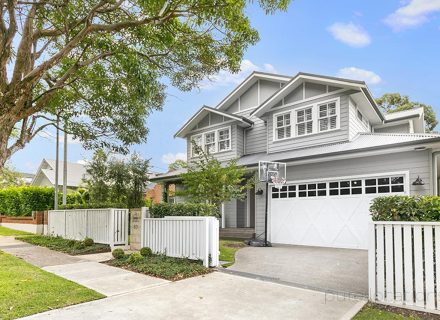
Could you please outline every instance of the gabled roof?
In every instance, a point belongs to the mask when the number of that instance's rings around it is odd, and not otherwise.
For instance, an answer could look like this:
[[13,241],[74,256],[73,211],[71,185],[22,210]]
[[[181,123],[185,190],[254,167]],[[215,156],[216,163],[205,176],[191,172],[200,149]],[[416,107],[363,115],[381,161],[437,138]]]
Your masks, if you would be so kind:
[[[86,167],[84,165],[77,163],[67,162],[67,186],[72,187],[79,187],[83,180],[87,175]],[[55,185],[55,171],[56,161],[49,159],[43,159],[30,185],[36,185],[38,178],[42,175],[46,177],[52,185]],[[63,169],[64,163],[63,161],[59,161],[58,181],[59,185],[63,185]]]
[[254,71],[239,85],[219,103],[215,108],[221,110],[228,107],[230,102],[234,101],[242,94],[248,89],[258,80],[262,80],[277,81],[281,82],[286,83],[293,78],[290,76],[276,74]]
[[300,72],[295,76],[284,86],[265,101],[251,113],[251,116],[255,116],[259,117],[268,111],[272,107],[282,98],[291,92],[295,88],[304,81],[308,80],[314,82],[329,84],[349,89],[353,89],[360,90],[372,106],[381,120],[385,120],[378,107],[365,82],[363,81],[320,75]]
[[385,119],[385,122],[390,122],[404,120],[414,118],[420,118],[424,115],[424,111],[423,107],[418,107],[412,109],[395,112],[388,113],[384,115]]
[[233,120],[238,121],[241,126],[245,127],[249,127],[253,125],[252,121],[244,117],[230,114],[207,106],[203,106],[199,111],[184,124],[174,136],[175,137],[180,137],[182,138],[186,136],[189,131],[209,113],[214,113]]
[[359,133],[353,140],[349,141],[331,144],[316,146],[269,154],[265,153],[261,153],[243,156],[238,161],[239,165],[251,166],[258,164],[258,161],[273,161],[290,162],[303,160],[307,160],[313,158],[324,158],[327,156],[346,154],[397,147],[411,146],[423,143],[440,142],[440,134],[434,134],[385,133]]

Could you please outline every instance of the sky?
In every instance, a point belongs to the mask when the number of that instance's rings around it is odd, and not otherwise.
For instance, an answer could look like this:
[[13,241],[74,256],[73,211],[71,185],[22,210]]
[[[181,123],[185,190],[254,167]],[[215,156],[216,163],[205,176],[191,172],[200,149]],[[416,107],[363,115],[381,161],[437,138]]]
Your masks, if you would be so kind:
[[[259,31],[260,41],[245,53],[241,73],[233,74],[222,72],[212,77],[213,81],[204,81],[199,89],[188,92],[181,92],[170,86],[167,91],[168,95],[163,111],[154,113],[146,120],[150,131],[147,143],[131,147],[131,151],[140,153],[143,158],[150,159],[151,171],[165,172],[170,162],[185,158],[186,144],[183,139],[173,137],[174,133],[203,105],[215,107],[222,99],[254,70],[293,75],[300,71],[362,80],[366,81],[376,98],[387,92],[398,92],[409,96],[412,100],[432,105],[440,118],[440,0],[368,0],[296,0],[291,3],[287,12],[278,12],[268,17],[256,4],[249,7],[247,12],[253,26]],[[15,169],[24,172],[35,173],[43,158],[55,159],[55,139],[50,133],[36,138],[22,150],[15,154],[10,162]],[[84,150],[79,143],[68,137],[68,161],[83,162],[91,158],[93,152]]]

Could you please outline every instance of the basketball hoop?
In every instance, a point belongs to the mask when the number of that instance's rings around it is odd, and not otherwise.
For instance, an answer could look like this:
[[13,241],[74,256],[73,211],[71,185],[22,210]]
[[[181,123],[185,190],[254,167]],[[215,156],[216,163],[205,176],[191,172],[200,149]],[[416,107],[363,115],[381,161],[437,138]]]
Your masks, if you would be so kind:
[[276,176],[272,176],[271,179],[271,180],[274,185],[274,187],[278,189],[279,190],[283,187],[286,182],[286,180],[287,179]]

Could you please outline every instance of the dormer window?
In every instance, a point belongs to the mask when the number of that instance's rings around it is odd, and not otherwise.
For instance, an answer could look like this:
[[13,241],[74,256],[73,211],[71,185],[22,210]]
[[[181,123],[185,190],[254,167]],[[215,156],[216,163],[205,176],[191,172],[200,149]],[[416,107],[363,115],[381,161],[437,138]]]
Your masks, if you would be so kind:
[[231,127],[225,127],[219,129],[195,135],[190,138],[192,143],[191,152],[192,157],[197,156],[196,147],[193,145],[195,144],[203,149],[207,153],[212,154],[231,150]]
[[292,137],[291,136],[291,118],[290,111],[289,113],[281,114],[276,116],[276,139],[278,140],[288,138]]
[[311,134],[313,131],[313,107],[309,107],[304,109],[296,111],[296,132],[297,136],[303,136],[301,135]]
[[336,129],[337,125],[337,119],[336,102],[330,102],[330,103],[318,105],[319,113],[319,131],[321,132]]

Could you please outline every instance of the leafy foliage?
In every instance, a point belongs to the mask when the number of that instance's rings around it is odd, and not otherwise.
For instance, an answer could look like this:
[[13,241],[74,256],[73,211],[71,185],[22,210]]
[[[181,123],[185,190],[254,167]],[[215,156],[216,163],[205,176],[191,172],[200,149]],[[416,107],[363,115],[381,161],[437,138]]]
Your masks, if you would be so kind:
[[386,93],[381,97],[376,100],[376,102],[382,110],[386,113],[391,113],[400,111],[409,110],[420,107],[424,109],[425,116],[426,130],[428,133],[434,130],[438,123],[434,110],[432,106],[417,102],[411,101],[408,96],[403,96],[398,93]]
[[0,189],[2,189],[13,186],[21,186],[25,184],[24,180],[21,174],[6,166],[5,165],[2,169],[0,166]]
[[152,255],[153,253],[151,249],[152,248],[146,247],[142,247],[144,248],[141,248],[139,253],[144,257],[147,257]]
[[41,211],[53,209],[54,201],[54,189],[47,187],[24,186],[22,187],[12,187],[0,190],[0,213],[10,216],[30,216],[33,211]]
[[112,256],[116,259],[120,259],[124,257],[125,255],[124,251],[122,250],[124,249],[117,248],[112,251]]
[[[69,1],[54,0],[50,1],[8,1],[0,16],[0,41],[0,114],[5,116],[0,118],[0,167],[15,152],[31,141],[39,131],[50,125],[55,125],[55,115],[61,115],[61,123],[66,123],[65,130],[75,136],[88,148],[106,147],[127,152],[130,145],[144,142],[148,132],[145,119],[152,111],[161,109],[165,99],[166,85],[170,84],[178,89],[186,91],[198,86],[200,81],[222,70],[238,72],[245,50],[260,39],[246,14],[251,0],[220,0],[216,1],[170,0],[96,1],[73,0]],[[258,5],[268,14],[287,9],[290,0],[258,0]]]
[[86,181],[90,196],[89,204],[114,203],[121,204],[122,206],[132,208],[145,205],[144,194],[148,180],[148,161],[140,158],[137,154],[133,154],[128,161],[121,160],[114,158],[108,157],[106,153],[102,150],[97,150],[95,153],[91,162],[87,164],[87,172],[89,177]]
[[72,255],[92,254],[95,253],[109,252],[110,248],[108,245],[95,243],[90,246],[86,246],[83,241],[72,240],[66,239],[59,237],[46,236],[40,235],[31,236],[15,237],[20,240],[34,245],[46,247],[52,250],[63,252]]
[[185,196],[191,201],[197,203],[208,203],[219,207],[221,203],[236,199],[242,200],[246,198],[246,191],[252,187],[254,183],[254,179],[247,179],[248,174],[245,167],[238,166],[236,159],[231,160],[224,165],[218,160],[212,157],[209,153],[205,153],[202,148],[193,143],[197,157],[191,162],[186,165],[187,171],[180,176],[185,189],[177,194]]
[[370,208],[373,221],[440,221],[440,197],[436,196],[386,196],[384,197],[379,197],[374,199]]
[[96,203],[90,202],[92,203],[77,203],[62,205],[57,206],[60,210],[79,209],[91,209],[110,208],[128,208],[126,204],[127,203],[123,203],[105,202]]
[[[174,281],[205,274],[210,273],[210,269],[203,266],[200,261],[194,261],[182,258],[175,258],[162,255],[153,255],[146,257],[144,257],[138,253],[133,253],[130,255],[126,255],[118,259],[110,260],[109,264],[116,267],[119,267],[152,276]],[[131,258],[134,254],[135,258]]]
[[150,213],[151,217],[156,218],[162,218],[166,216],[218,216],[218,209],[215,205],[203,203],[160,203],[158,204],[154,204],[150,209]]

